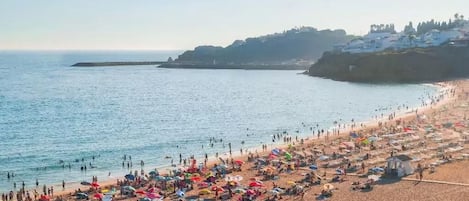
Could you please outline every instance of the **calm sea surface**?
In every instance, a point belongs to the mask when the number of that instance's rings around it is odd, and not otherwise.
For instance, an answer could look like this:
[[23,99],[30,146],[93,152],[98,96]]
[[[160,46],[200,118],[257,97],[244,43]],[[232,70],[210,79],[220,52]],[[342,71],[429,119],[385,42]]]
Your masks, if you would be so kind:
[[[179,52],[0,52],[0,192],[12,190],[14,181],[19,188],[23,180],[28,188],[32,188],[37,177],[41,185],[45,183],[77,182],[90,179],[94,174],[101,178],[108,178],[108,172],[113,176],[121,176],[130,170],[121,166],[124,155],[132,156],[133,170],[140,169],[140,160],[145,161],[145,169],[166,166],[171,162],[165,156],[173,157],[175,163],[179,163],[179,152],[185,157],[194,154],[201,159],[206,152],[212,159],[217,151],[221,156],[228,151],[227,142],[232,143],[234,152],[238,154],[240,148],[257,147],[263,143],[272,144],[272,134],[287,131],[293,135],[306,136],[311,134],[310,128],[318,125],[323,129],[331,128],[333,120],[348,124],[352,118],[358,121],[365,121],[375,115],[388,114],[403,104],[418,106],[428,95],[436,92],[435,88],[422,85],[374,85],[339,82],[299,75],[299,71],[196,70],[178,69],[159,69],[152,66],[78,68],[69,66],[77,62],[92,61],[166,60],[170,56],[175,57]],[[209,146],[209,137],[223,138],[223,142]],[[14,172],[15,177],[8,181],[6,172]],[[85,163],[88,167],[86,172],[79,170]],[[89,168],[90,161],[95,168]]]

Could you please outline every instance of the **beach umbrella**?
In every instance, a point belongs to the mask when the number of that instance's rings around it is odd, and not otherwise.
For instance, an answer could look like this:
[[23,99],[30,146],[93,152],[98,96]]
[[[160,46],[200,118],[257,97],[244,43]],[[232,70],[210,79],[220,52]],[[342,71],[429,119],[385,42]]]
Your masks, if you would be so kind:
[[151,176],[155,176],[159,174],[157,172],[153,170],[154,171],[150,171],[149,174]]
[[211,176],[205,179],[207,180],[204,181],[211,182],[215,182],[216,181],[216,177],[215,176]]
[[165,177],[161,176],[156,176],[155,179],[157,181],[164,181],[165,179]]
[[139,201],[151,201],[151,199],[147,197],[143,198],[140,198]]
[[280,193],[283,193],[285,191],[282,189],[277,187],[272,190],[274,190]]
[[297,184],[293,181],[287,181],[287,184],[292,185],[294,185]]
[[291,160],[292,156],[289,152],[285,152],[285,159],[290,160]]
[[380,139],[378,137],[372,136],[370,137],[368,137],[368,141],[373,142],[377,141]]
[[255,195],[256,194],[254,190],[248,189],[246,192],[247,195]]
[[269,193],[275,195],[281,193],[275,190],[270,190]]
[[92,184],[86,181],[83,181],[79,183],[82,185],[87,185],[88,186]]
[[370,169],[372,170],[370,171],[377,172],[384,172],[384,169],[379,167],[374,167]]
[[319,168],[315,165],[312,165],[308,167],[310,168],[310,169],[314,171],[318,169]]
[[242,194],[246,193],[246,190],[245,190],[241,188],[238,188],[233,191],[238,194]]
[[157,199],[161,198],[161,195],[160,195],[156,193],[147,193],[146,196],[147,197],[151,199]]
[[335,171],[337,172],[335,173],[341,175],[344,174],[344,170],[340,169],[336,169]]
[[47,195],[41,195],[40,200],[45,201],[49,201],[50,199],[51,198]]
[[166,176],[164,180],[167,181],[171,181],[175,179],[172,177]]
[[177,196],[180,197],[184,197],[185,195],[184,191],[180,190],[179,189],[176,193]]
[[375,181],[377,181],[381,178],[380,177],[379,175],[370,175],[369,174],[368,179]]
[[228,184],[231,186],[237,186],[238,183],[235,181],[230,181]]
[[111,190],[107,189],[103,189],[102,188],[101,193],[107,193]]
[[350,137],[354,138],[358,138],[359,137],[357,133],[350,133]]
[[278,155],[275,155],[271,153],[270,155],[269,153],[268,159],[271,160],[275,159],[277,156]]
[[274,149],[270,152],[274,155],[279,155],[281,151],[280,149],[276,148]]
[[233,178],[235,179],[233,180],[238,182],[243,180],[243,177],[239,175],[237,175]]
[[329,157],[325,155],[321,155],[319,158],[319,160],[328,160],[329,158]]
[[92,184],[91,182],[91,186],[95,188],[99,187],[100,186],[97,182],[93,182]]
[[218,186],[212,186],[211,189],[213,191],[224,192],[224,189]]
[[136,190],[135,193],[138,194],[142,194],[140,195],[146,194],[146,192],[142,190]]
[[366,145],[370,143],[371,142],[367,139],[365,139],[360,142],[365,145]]
[[199,176],[195,176],[194,178],[194,176],[189,179],[194,182],[198,182],[202,181],[202,178]]
[[136,190],[134,187],[130,186],[124,186],[123,188],[127,190],[135,192]]
[[203,189],[199,191],[199,195],[202,195],[211,194],[211,191],[208,189]]
[[96,194],[95,193],[93,197],[97,199],[103,199],[103,194],[97,193]]
[[334,189],[334,186],[332,184],[328,183],[326,184],[324,184],[323,187],[324,190],[330,190]]
[[156,192],[155,191],[155,187],[152,187],[148,189],[147,192],[152,193]]
[[252,182],[248,185],[251,187],[262,187],[263,185],[261,182],[257,181],[256,182]]
[[239,160],[235,160],[234,163],[240,166],[244,164],[245,162],[241,160],[237,159]]
[[135,176],[131,174],[127,174],[126,176],[125,174],[125,178],[129,180],[134,180],[135,178]]
[[200,188],[206,188],[210,185],[206,182],[200,182],[200,183],[196,185]]

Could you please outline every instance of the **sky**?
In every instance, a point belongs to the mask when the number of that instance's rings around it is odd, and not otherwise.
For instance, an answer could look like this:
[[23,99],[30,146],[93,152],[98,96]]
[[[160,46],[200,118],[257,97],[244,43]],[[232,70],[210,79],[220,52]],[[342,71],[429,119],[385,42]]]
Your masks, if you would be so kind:
[[310,26],[320,29],[344,29],[350,34],[363,35],[368,32],[370,24],[381,24],[394,23],[399,32],[409,21],[418,22],[433,19],[440,21],[447,20],[457,13],[469,16],[469,3],[465,0],[298,0],[0,0],[0,49],[29,50],[179,50],[192,49],[199,45],[212,45],[227,46],[237,39],[242,39],[279,32],[301,26]]

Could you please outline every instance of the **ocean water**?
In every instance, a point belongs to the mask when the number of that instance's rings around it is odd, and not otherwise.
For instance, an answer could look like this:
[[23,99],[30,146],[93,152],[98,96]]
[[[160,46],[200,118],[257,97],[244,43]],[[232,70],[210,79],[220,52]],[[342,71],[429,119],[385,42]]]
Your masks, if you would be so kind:
[[[174,57],[181,52],[148,51],[144,52],[106,52],[102,51],[88,52],[22,52],[2,51],[0,58],[0,192],[13,190],[13,183],[17,182],[17,189],[25,182],[27,188],[32,188],[36,179],[42,184],[46,183],[77,182],[90,179],[93,175],[109,180],[108,173],[113,176],[122,176],[132,170],[140,170],[140,160],[145,161],[145,170],[169,165],[170,161],[165,156],[172,156],[175,163],[179,163],[179,154],[188,157],[192,154],[202,159],[206,152],[212,159],[217,151],[221,156],[228,151],[227,143],[231,143],[236,154],[240,148],[256,147],[264,143],[271,145],[272,134],[286,131],[293,136],[311,136],[310,127],[330,128],[334,121],[347,124],[352,120],[364,121],[382,113],[387,115],[401,105],[419,106],[428,96],[436,92],[436,88],[424,85],[375,85],[340,82],[301,75],[299,71],[218,70],[162,69],[151,66],[80,68],[69,66],[77,62],[92,61],[166,60],[170,56]],[[122,167],[123,155],[132,156],[133,168]],[[209,143],[210,136],[224,140],[211,147]],[[7,180],[7,172],[14,172],[15,177]],[[79,169],[85,164],[89,167],[86,172]],[[96,167],[91,169],[89,163]]]

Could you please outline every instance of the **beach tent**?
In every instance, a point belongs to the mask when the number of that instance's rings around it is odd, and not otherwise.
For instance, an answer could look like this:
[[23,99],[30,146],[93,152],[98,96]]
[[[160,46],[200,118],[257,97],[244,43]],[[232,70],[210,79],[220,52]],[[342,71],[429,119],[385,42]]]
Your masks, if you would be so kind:
[[388,174],[397,175],[398,177],[402,177],[406,175],[412,174],[414,170],[411,165],[412,158],[406,155],[398,155],[396,156],[390,157],[385,160],[387,161],[386,172]]

